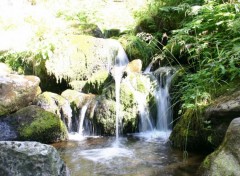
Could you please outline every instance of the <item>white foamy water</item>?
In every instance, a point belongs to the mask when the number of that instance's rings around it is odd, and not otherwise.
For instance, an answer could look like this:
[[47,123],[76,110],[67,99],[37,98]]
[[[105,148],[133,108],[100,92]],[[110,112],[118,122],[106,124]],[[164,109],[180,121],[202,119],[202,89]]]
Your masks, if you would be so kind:
[[84,136],[81,134],[74,132],[68,134],[69,140],[70,141],[82,141],[86,139],[86,136]]
[[115,158],[130,158],[134,156],[134,154],[133,150],[127,148],[122,145],[121,145],[119,141],[115,141],[111,146],[103,148],[96,149],[84,150],[78,154],[86,159],[96,162],[100,163],[104,163],[109,162]]
[[164,131],[152,130],[153,131],[149,131],[137,133],[133,134],[133,136],[135,136],[141,139],[142,139],[147,142],[155,142],[166,143],[168,140],[171,133],[171,130],[167,131]]

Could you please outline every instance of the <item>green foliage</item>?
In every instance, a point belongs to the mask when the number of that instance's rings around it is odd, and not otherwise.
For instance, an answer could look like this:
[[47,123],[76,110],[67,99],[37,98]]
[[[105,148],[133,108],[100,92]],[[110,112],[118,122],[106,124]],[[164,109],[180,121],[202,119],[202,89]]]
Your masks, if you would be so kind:
[[202,6],[198,14],[194,16],[192,20],[186,22],[183,28],[173,31],[173,35],[164,52],[168,53],[167,49],[172,48],[176,49],[175,53],[172,52],[175,58],[181,59],[186,58],[186,62],[179,60],[179,62],[188,63],[189,72],[187,72],[183,81],[179,83],[179,88],[182,93],[183,107],[186,108],[191,108],[208,104],[211,100],[211,96],[217,93],[219,87],[225,83],[240,78],[240,41],[239,34],[240,28],[239,24],[240,16],[239,12],[240,6],[239,4],[232,4],[228,3],[220,4],[212,1]]
[[43,63],[44,62],[51,57],[54,50],[54,46],[51,44],[47,44],[41,43],[33,50],[35,51],[27,51],[19,52],[11,51],[0,53],[0,62],[6,63],[7,64],[15,71],[22,74],[34,74],[38,76],[40,75],[41,69],[40,67]]
[[[157,51],[158,50],[156,40],[150,34],[150,39],[147,41],[142,38],[141,34],[137,36],[130,34],[126,35],[124,35],[119,39],[125,49],[126,52],[130,60],[139,59],[141,59],[143,63],[143,68],[147,67],[147,66],[151,61],[151,59],[153,56]],[[146,35],[148,34],[144,34],[142,35]]]
[[6,63],[8,65],[15,71],[19,72],[20,73],[24,73],[24,63],[26,62],[26,58],[28,58],[30,54],[31,53],[25,52],[13,52],[9,51],[11,52],[5,52],[1,54],[0,55],[0,62]]
[[138,20],[137,31],[143,31],[152,33],[159,32],[167,32],[178,28],[182,26],[182,23],[186,17],[186,12],[189,10],[190,6],[187,1],[158,1],[156,0],[151,3],[148,6],[145,10],[136,13],[135,16]]

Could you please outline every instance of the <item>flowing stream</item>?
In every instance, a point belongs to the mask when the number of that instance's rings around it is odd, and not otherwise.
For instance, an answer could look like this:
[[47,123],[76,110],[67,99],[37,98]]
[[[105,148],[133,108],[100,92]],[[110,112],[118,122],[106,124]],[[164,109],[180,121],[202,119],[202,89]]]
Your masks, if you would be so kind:
[[172,149],[168,143],[166,143],[166,139],[160,137],[154,138],[151,134],[143,136],[135,134],[137,135],[127,135],[129,136],[119,138],[121,146],[113,147],[113,143],[115,143],[115,137],[94,137],[88,138],[82,141],[72,141],[53,144],[54,146],[59,152],[62,158],[70,169],[72,176],[110,176],[114,175],[125,176],[193,176],[204,157],[205,156],[194,153],[188,153],[188,158],[183,158],[183,151]]
[[111,72],[115,80],[116,108],[116,137],[87,136],[83,136],[84,132],[84,122],[85,114],[89,104],[89,101],[81,108],[78,136],[79,134],[82,140],[74,140],[74,138],[70,138],[71,141],[53,144],[57,149],[71,171],[71,175],[76,176],[122,175],[127,176],[157,175],[190,176],[194,175],[204,156],[196,154],[188,153],[188,158],[183,158],[183,151],[176,150],[171,148],[168,139],[171,132],[172,124],[172,115],[169,91],[170,84],[175,71],[174,69],[166,67],[161,68],[157,74],[148,73],[155,77],[157,84],[156,89],[154,93],[157,106],[157,113],[155,118],[151,117],[145,95],[134,89],[129,83],[129,87],[134,93],[134,98],[137,103],[140,116],[139,133],[129,134],[125,136],[120,135],[119,125],[121,127],[122,116],[121,118],[120,86],[124,70],[129,61],[123,49],[120,49],[115,61],[115,64]]

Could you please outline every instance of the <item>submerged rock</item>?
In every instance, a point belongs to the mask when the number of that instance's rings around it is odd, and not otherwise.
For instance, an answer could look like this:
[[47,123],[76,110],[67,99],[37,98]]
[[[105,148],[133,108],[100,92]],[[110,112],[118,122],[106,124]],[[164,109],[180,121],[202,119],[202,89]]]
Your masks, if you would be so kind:
[[217,150],[208,156],[206,158],[201,165],[199,171],[198,170],[199,175],[206,176],[216,176],[220,175],[229,176],[239,176],[240,174],[240,143],[239,145],[240,137],[240,118],[235,118],[230,124],[228,128],[223,142]]
[[35,103],[38,107],[39,106],[47,111],[51,112],[59,116],[64,123],[65,123],[69,130],[70,128],[71,130],[72,119],[71,121],[72,115],[72,110],[70,106],[70,104],[66,99],[59,95],[55,93],[49,92],[45,92],[37,96],[34,105]]
[[69,171],[65,164],[62,160],[54,147],[36,142],[32,142],[0,141],[0,175],[4,176],[7,175],[29,176],[31,175],[62,176],[66,176],[70,175]]
[[4,130],[0,132],[0,140],[17,140],[36,141],[44,143],[51,143],[55,142],[64,141],[68,139],[67,129],[65,125],[58,116],[41,108],[37,106],[31,105],[20,110],[15,113],[8,116],[0,120],[0,130]]
[[41,91],[39,86],[40,80],[38,77],[34,76],[27,76],[11,74],[6,74],[8,75],[0,75],[0,115],[8,114],[16,111],[31,104],[34,100],[36,97]]

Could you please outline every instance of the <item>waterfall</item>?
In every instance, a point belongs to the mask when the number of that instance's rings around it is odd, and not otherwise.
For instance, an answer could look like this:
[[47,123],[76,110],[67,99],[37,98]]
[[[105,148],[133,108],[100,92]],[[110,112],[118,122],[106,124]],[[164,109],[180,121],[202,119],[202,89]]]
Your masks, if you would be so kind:
[[69,139],[72,140],[76,140],[76,141],[84,139],[84,135],[90,135],[94,133],[93,125],[92,124],[86,117],[86,113],[88,108],[91,103],[92,100],[90,98],[82,107],[78,116],[79,117],[74,117],[76,118],[74,122],[77,124],[74,130],[73,128],[71,133],[69,133]]
[[139,114],[140,118],[139,128],[139,132],[153,131],[154,128],[153,127],[152,121],[150,117],[149,106],[148,108],[147,102],[147,98],[145,94],[134,89],[134,88],[130,82],[128,80],[127,84],[129,88],[130,88],[133,93],[135,101],[136,101]]
[[155,92],[155,97],[157,104],[157,112],[156,129],[160,131],[166,132],[171,130],[172,126],[172,113],[170,101],[169,89],[172,78],[175,71],[173,68],[167,67],[161,67],[158,71],[159,77],[158,75],[157,81],[158,79],[158,86],[156,91]]
[[91,102],[87,102],[82,108],[80,114],[80,120],[78,133],[82,136],[83,136],[83,132],[84,130],[83,126],[86,112],[88,107],[90,103]]
[[154,128],[153,127],[152,122],[150,117],[149,108],[147,105],[146,99],[146,95],[143,94],[138,92],[137,93],[135,92],[136,95],[135,96],[136,102],[137,100],[139,114],[140,116],[139,131],[142,132],[149,131],[153,131]]
[[125,68],[127,65],[129,61],[128,62],[128,58],[124,50],[120,44],[119,47],[118,53],[115,59],[115,64],[113,69],[113,73],[112,73],[115,80],[115,86],[116,104],[116,141],[118,141],[119,135],[119,123],[121,122],[120,111],[120,85],[121,81]]

